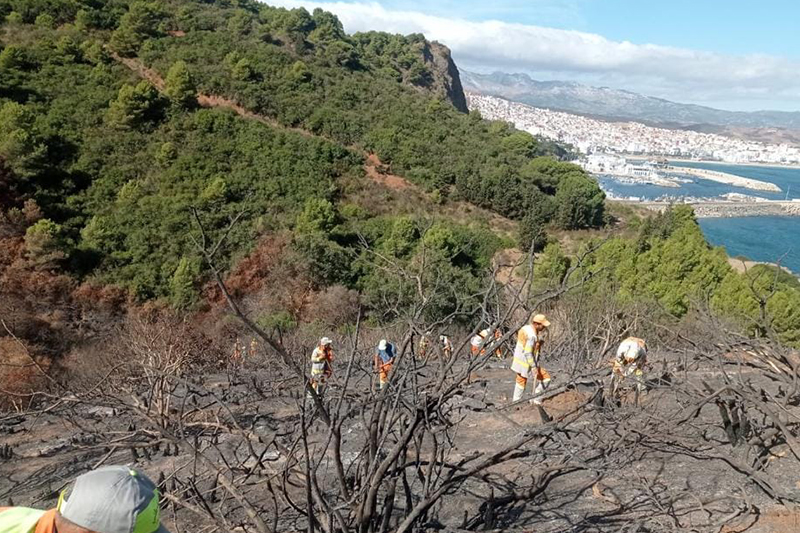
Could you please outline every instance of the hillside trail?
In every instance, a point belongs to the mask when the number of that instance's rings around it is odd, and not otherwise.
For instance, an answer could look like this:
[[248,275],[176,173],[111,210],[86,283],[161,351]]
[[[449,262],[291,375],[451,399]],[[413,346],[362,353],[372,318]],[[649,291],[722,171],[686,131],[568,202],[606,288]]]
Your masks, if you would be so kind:
[[[335,141],[301,128],[286,126],[271,118],[251,112],[232,100],[218,95],[210,95],[198,92],[197,99],[199,106],[207,108],[221,108],[231,110],[244,118],[257,121],[275,128],[299,134],[308,137],[318,138],[331,142]],[[126,58],[112,52],[111,57],[121,63],[142,78],[149,82],[161,92],[165,91],[166,84],[162,76],[154,70],[146,66],[137,58]]]
[[[425,190],[401,176],[391,173],[389,166],[382,162],[377,154],[371,153],[354,146],[346,146],[347,149],[359,154],[364,158],[363,170],[368,178],[375,183],[394,191],[414,192],[422,199],[428,199]],[[257,121],[273,128],[298,134],[308,138],[315,138],[336,144],[340,144],[335,140],[298,127],[286,126],[275,119],[249,111],[233,100],[219,95],[211,95],[198,92],[197,97],[198,104],[205,108],[217,108],[231,110],[245,119]],[[458,220],[468,221],[476,216],[486,219],[493,230],[505,234],[514,234],[516,226],[514,222],[500,215],[464,201],[457,201],[448,206],[440,209],[441,212],[446,212]],[[144,65],[140,59],[122,57],[113,52],[109,52],[112,58],[164,93],[166,85],[164,78],[156,71]]]
[[[198,92],[197,101],[200,106],[206,108],[218,108],[231,110],[243,118],[254,120],[274,128],[298,134],[310,138],[314,138],[338,144],[336,140],[317,134],[303,128],[287,126],[272,118],[249,111],[233,100],[219,95],[211,95]],[[346,146],[347,149],[356,152],[365,159],[364,166],[365,174],[375,182],[394,190],[403,190],[410,189],[421,191],[420,188],[403,177],[391,174],[388,170],[388,165],[381,162],[377,154],[364,151],[354,146]],[[110,52],[112,58],[125,66],[141,78],[149,82],[161,92],[165,91],[166,84],[164,78],[156,71],[144,65],[140,59],[122,57],[114,52]]]

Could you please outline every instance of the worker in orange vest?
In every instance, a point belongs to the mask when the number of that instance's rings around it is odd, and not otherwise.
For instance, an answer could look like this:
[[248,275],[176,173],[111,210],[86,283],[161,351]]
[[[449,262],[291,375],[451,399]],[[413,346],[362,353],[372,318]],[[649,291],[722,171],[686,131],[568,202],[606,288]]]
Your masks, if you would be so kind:
[[430,340],[431,332],[427,332],[421,336],[419,344],[418,352],[417,354],[419,358],[426,358],[431,347],[431,342]]
[[471,351],[472,355],[484,355],[486,350],[482,348],[486,340],[489,335],[489,329],[484,329],[477,334],[473,336],[470,342]]
[[439,337],[440,345],[444,356],[447,360],[451,357],[453,351],[452,344],[448,336],[444,335],[440,335]]
[[[511,368],[516,374],[515,386],[513,394],[513,402],[521,400],[526,387],[528,379],[532,377],[536,379],[535,395],[544,391],[550,384],[551,376],[540,364],[540,352],[542,344],[541,333],[551,324],[544,314],[537,314],[531,319],[531,323],[524,326],[519,330]],[[541,398],[536,398],[532,401],[539,406],[542,402]]]
[[504,335],[500,329],[496,329],[494,332],[494,336],[495,354],[497,358],[502,359],[504,358],[504,349],[502,345],[499,340]]
[[323,337],[312,353],[311,358],[312,367],[311,368],[311,385],[318,394],[322,394],[325,383],[332,373],[332,364],[334,355],[332,348],[332,341],[327,337]]
[[384,388],[388,382],[389,374],[393,366],[396,355],[396,346],[385,339],[381,339],[379,343],[375,355],[375,366],[376,370],[379,374],[379,383],[380,389]]
[[78,477],[71,488],[61,492],[56,509],[45,511],[21,507],[0,508],[0,533],[114,533],[123,531],[133,533],[169,533],[160,522],[159,492],[154,483],[140,471],[124,466],[107,466],[89,472]]
[[637,388],[640,393],[644,392],[646,388],[643,371],[646,364],[647,350],[646,344],[644,340],[636,337],[629,337],[622,341],[618,348],[614,362],[612,373],[612,395],[616,393],[622,383],[627,376],[632,376],[636,383]]

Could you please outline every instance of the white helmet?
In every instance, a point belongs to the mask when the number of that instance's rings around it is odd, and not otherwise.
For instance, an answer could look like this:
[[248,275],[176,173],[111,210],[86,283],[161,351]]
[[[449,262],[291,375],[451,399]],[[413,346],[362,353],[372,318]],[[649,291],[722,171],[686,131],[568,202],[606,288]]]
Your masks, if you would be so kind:
[[321,337],[320,344],[322,346],[328,346],[332,344],[332,340],[331,339],[327,337],[323,337],[322,339]]
[[381,350],[385,350],[387,346],[387,342],[386,339],[381,339],[378,345],[378,349]]

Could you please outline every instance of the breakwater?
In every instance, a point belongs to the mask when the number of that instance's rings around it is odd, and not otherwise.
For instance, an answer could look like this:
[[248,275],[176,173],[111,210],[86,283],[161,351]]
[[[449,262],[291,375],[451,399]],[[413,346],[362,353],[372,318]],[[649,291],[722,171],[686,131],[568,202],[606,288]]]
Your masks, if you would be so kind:
[[666,169],[673,172],[688,174],[701,178],[727,184],[738,187],[761,191],[774,192],[782,192],[781,188],[773,183],[740,176],[719,171],[689,167],[682,167],[671,166]]
[[772,216],[800,216],[800,201],[765,201],[743,202],[703,201],[675,204],[667,202],[633,202],[621,201],[625,203],[629,203],[642,206],[655,211],[662,211],[670,205],[692,205],[697,218],[726,218]]

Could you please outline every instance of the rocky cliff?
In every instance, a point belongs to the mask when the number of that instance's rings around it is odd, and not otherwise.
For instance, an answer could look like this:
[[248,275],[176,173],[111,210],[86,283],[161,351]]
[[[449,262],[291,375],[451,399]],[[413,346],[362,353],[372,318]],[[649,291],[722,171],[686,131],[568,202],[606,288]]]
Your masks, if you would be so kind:
[[423,57],[432,74],[426,87],[436,94],[446,98],[460,111],[467,113],[468,109],[466,99],[461,82],[458,68],[452,58],[450,48],[437,42],[426,42],[423,51]]

